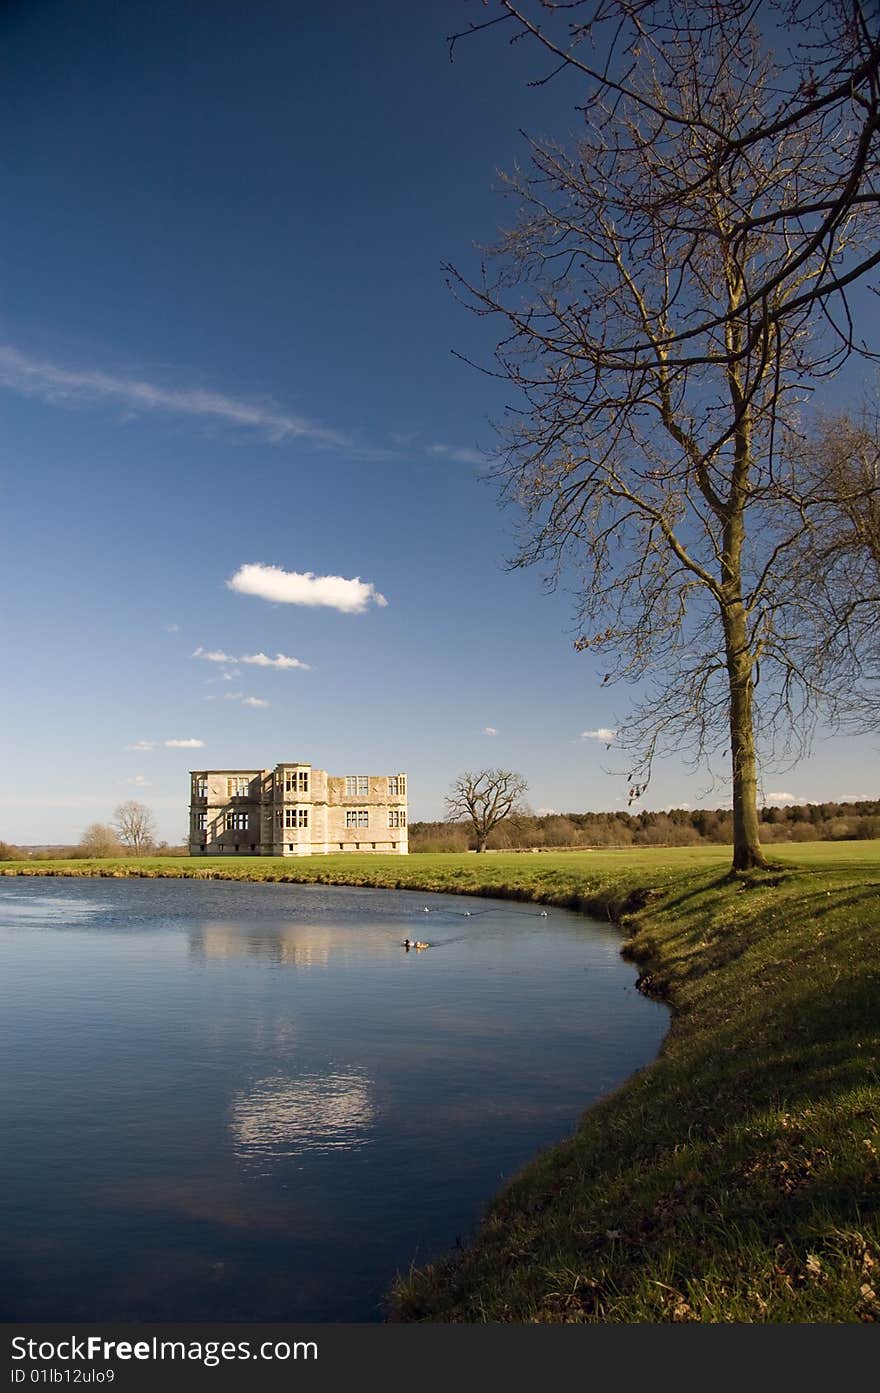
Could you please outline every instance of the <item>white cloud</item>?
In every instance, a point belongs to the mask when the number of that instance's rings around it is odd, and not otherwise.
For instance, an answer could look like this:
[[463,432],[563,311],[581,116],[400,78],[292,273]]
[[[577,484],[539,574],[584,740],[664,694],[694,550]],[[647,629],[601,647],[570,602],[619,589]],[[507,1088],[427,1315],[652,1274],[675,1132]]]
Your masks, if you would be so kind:
[[617,733],[615,729],[601,727],[594,730],[583,731],[580,736],[581,740],[588,739],[593,739],[610,743],[616,739]]
[[293,439],[305,439],[322,445],[348,449],[352,445],[349,437],[303,417],[288,413],[271,403],[254,403],[201,388],[166,387],[138,378],[118,376],[98,370],[70,370],[47,361],[32,358],[9,346],[0,346],[0,386],[21,394],[61,406],[90,405],[122,406],[129,411],[159,412],[217,421],[234,426],[257,429],[276,442]]
[[[238,663],[282,670],[310,670],[309,665],[296,658],[290,657],[279,652],[273,659],[261,652],[254,654],[237,657],[220,650],[207,650],[200,646],[193,652],[192,657],[215,663],[233,665]],[[222,674],[225,681],[240,675],[236,670]]]
[[193,652],[192,657],[202,659],[206,661],[218,663],[231,664],[237,663],[238,659],[231,656],[220,650],[207,650],[200,646]]
[[169,633],[175,633],[180,631],[180,626],[175,623],[164,625],[165,631]]
[[802,804],[807,801],[788,792],[780,791],[782,792],[770,792],[764,796],[763,801],[765,805],[784,804]]
[[364,582],[359,578],[347,579],[337,576],[318,576],[313,573],[288,572],[279,567],[260,563],[242,565],[226,583],[228,588],[243,594],[253,595],[271,602],[316,607],[331,607],[343,612],[356,614],[364,611],[372,600],[379,607],[387,606],[387,599],[377,591],[372,583]]
[[498,733],[498,729],[487,725],[487,727],[483,728],[483,734],[490,736],[496,736]]
[[270,704],[268,700],[250,696],[245,696],[241,691],[229,691],[224,694],[224,700],[231,701],[240,701],[245,705],[253,707],[268,707]]
[[536,816],[541,817],[556,815],[556,809],[549,807],[541,807],[536,810]]
[[126,751],[146,752],[151,751],[155,748],[156,742],[142,740],[136,743],[123,747]]
[[126,783],[140,787],[149,786],[149,782],[143,775],[139,774],[126,780]]
[[485,464],[488,455],[475,449],[464,447],[458,447],[437,441],[427,447],[427,453],[436,457],[447,458],[456,462],[478,465]]
[[181,749],[202,748],[204,744],[203,740],[192,738],[187,739],[176,739],[166,740],[164,743],[166,748],[177,748]]
[[241,674],[239,668],[222,672],[222,681],[232,681],[237,679]]
[[253,655],[246,655],[236,660],[244,664],[283,669],[295,669],[310,670],[308,665],[295,658],[278,653],[274,659],[269,657],[261,652]]

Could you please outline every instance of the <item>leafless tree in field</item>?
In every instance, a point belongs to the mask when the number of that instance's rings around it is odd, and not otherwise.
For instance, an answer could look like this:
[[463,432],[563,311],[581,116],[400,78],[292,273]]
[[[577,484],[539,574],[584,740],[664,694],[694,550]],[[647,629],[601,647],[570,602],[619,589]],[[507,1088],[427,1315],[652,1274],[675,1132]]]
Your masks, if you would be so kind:
[[470,822],[478,852],[485,852],[489,835],[496,826],[518,810],[520,800],[528,787],[526,780],[514,771],[492,768],[475,772],[466,772],[456,779],[446,800],[447,821],[456,821],[466,819]]
[[[763,866],[757,811],[758,751],[790,754],[801,748],[828,677],[819,625],[804,612],[797,636],[788,630],[793,610],[779,605],[780,582],[805,529],[803,499],[791,444],[803,434],[804,403],[859,345],[846,289],[880,262],[880,47],[876,9],[853,0],[753,4],[742,0],[599,0],[594,5],[497,2],[495,15],[471,30],[503,25],[552,59],[547,75],[574,74],[582,85],[582,132],[569,146],[530,140],[528,164],[504,179],[518,212],[475,283],[449,268],[453,286],[475,312],[503,323],[493,372],[518,391],[501,430],[497,472],[504,494],[524,509],[523,542],[513,564],[542,564],[550,582],[577,575],[579,649],[610,655],[605,681],[623,678],[641,683],[640,702],[618,737],[631,756],[631,798],[645,791],[656,754],[681,749],[699,761],[721,747],[729,750],[734,810],[734,870]],[[786,18],[792,27],[774,55],[768,31]]]
[[120,840],[132,855],[141,855],[152,847],[155,837],[155,822],[152,812],[145,805],[133,800],[118,805],[114,812],[112,824],[118,833]]

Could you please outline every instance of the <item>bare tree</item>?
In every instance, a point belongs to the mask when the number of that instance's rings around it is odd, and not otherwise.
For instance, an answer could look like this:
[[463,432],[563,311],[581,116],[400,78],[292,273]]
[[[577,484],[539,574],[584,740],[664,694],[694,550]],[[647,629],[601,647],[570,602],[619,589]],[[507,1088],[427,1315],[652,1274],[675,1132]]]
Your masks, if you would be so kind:
[[[808,736],[825,673],[817,630],[793,640],[777,600],[778,583],[803,531],[802,496],[789,460],[805,397],[856,346],[845,287],[877,263],[880,56],[875,21],[857,0],[758,6],[745,0],[667,0],[538,6],[550,21],[568,18],[567,44],[552,39],[524,9],[500,0],[501,21],[553,54],[555,67],[584,79],[583,130],[571,147],[530,141],[528,166],[505,179],[519,214],[476,285],[449,268],[454,286],[476,312],[503,321],[494,373],[520,393],[502,428],[497,474],[505,495],[525,509],[524,539],[513,565],[543,564],[551,584],[572,573],[578,583],[578,649],[612,655],[603,681],[637,680],[645,693],[618,740],[631,755],[630,798],[645,792],[657,753],[683,749],[698,762],[724,746],[729,751],[734,814],[734,870],[763,865],[757,813],[758,749],[791,755]],[[800,25],[800,49],[777,60],[754,25],[786,13]]]
[[880,412],[875,408],[849,415],[822,418],[810,439],[798,445],[797,471],[801,487],[804,529],[787,576],[786,595],[794,615],[791,626],[795,632],[803,632],[805,615],[818,628],[828,670],[834,674],[828,685],[827,702],[831,714],[848,727],[876,729],[880,688]]
[[132,855],[140,855],[149,850],[153,844],[155,836],[155,821],[152,813],[145,805],[133,800],[121,804],[115,809],[112,823],[118,832],[120,840]]
[[475,772],[466,772],[456,779],[446,800],[447,821],[469,820],[479,853],[485,851],[490,833],[502,821],[518,811],[519,801],[528,788],[526,780],[516,772],[495,768]]
[[119,836],[113,827],[98,823],[93,823],[86,828],[80,839],[78,849],[83,856],[97,858],[116,856],[122,854],[123,846]]

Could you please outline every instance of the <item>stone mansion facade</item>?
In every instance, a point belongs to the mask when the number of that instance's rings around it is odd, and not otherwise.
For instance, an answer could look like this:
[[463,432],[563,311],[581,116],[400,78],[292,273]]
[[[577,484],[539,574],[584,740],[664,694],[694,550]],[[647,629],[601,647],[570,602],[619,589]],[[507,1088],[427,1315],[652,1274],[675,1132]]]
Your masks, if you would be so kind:
[[191,770],[191,792],[189,846],[191,855],[255,855],[296,856],[350,852],[408,854],[407,774],[332,776],[305,763],[283,763],[270,770]]

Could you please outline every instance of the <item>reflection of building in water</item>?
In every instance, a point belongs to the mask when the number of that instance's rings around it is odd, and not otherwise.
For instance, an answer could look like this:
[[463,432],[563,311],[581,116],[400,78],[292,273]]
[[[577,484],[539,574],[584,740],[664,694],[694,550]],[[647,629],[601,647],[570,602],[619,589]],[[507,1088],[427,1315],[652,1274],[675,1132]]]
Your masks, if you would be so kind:
[[365,1144],[375,1116],[369,1080],[355,1071],[324,1075],[306,1075],[296,1078],[274,1077],[257,1082],[250,1091],[233,1095],[230,1125],[238,1156],[245,1158],[271,1154],[281,1156],[307,1151],[354,1149]]
[[190,854],[223,854],[293,856],[355,851],[407,854],[407,774],[333,776],[306,763],[278,764],[274,770],[208,770],[191,772]]
[[251,956],[301,967],[325,967],[329,964],[332,935],[325,930],[300,927],[279,928],[261,927],[255,931],[224,923],[208,923],[189,933],[189,951],[192,958],[221,958]]

